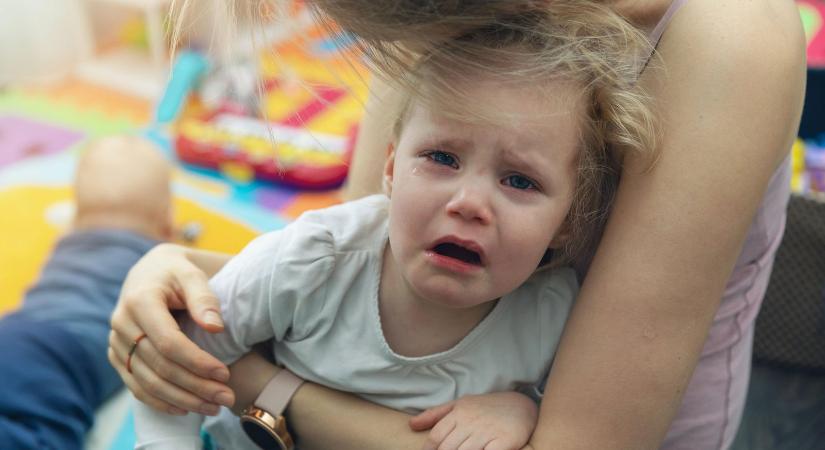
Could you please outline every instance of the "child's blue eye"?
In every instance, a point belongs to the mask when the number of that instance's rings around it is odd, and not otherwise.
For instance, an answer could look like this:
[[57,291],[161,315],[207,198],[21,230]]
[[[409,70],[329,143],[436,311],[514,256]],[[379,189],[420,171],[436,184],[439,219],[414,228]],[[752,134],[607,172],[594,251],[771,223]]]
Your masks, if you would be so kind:
[[536,189],[536,185],[533,181],[526,177],[521,175],[509,175],[504,180],[505,184],[519,190],[525,190]]
[[438,164],[447,166],[455,168],[458,166],[456,158],[448,153],[441,151],[430,151],[426,156],[434,162]]

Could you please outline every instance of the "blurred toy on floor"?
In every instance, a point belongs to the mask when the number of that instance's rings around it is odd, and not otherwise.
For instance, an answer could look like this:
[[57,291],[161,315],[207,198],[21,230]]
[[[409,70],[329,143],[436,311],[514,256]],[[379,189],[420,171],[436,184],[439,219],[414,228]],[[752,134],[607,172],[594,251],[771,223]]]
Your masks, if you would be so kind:
[[792,155],[793,161],[792,165],[793,169],[792,183],[792,187],[795,192],[800,194],[819,195],[825,196],[825,132],[815,139],[797,140],[794,145]]
[[[262,48],[241,50],[217,60],[198,50],[181,51],[172,70],[172,76],[158,107],[156,119],[159,124],[170,124],[176,154],[185,163],[215,171],[239,184],[261,181],[304,190],[327,190],[339,187],[345,180],[367,89],[367,72],[347,56],[349,42],[342,36],[330,36],[322,26],[303,29],[301,35],[273,41]],[[299,9],[296,14],[306,13]]]

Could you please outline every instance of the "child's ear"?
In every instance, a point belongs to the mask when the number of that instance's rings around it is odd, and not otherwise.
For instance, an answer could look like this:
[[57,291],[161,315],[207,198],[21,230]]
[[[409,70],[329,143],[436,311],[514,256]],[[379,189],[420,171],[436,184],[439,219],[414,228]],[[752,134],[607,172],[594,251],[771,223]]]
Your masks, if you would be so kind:
[[387,157],[385,162],[383,180],[383,188],[384,192],[387,196],[391,196],[394,171],[394,155],[395,151],[394,144],[390,143],[387,149]]

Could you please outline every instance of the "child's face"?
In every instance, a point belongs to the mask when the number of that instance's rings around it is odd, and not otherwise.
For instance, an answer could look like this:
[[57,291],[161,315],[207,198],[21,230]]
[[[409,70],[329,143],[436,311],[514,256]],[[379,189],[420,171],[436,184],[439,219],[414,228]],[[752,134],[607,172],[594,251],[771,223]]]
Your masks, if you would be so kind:
[[558,82],[551,85],[552,98],[537,94],[529,87],[503,87],[481,82],[473,85],[472,94],[478,103],[513,118],[506,126],[471,124],[444,117],[424,106],[414,104],[386,166],[385,177],[390,196],[389,231],[391,254],[407,284],[417,296],[446,307],[461,308],[474,306],[500,297],[518,287],[534,272],[546,250],[557,245],[562,237],[557,235],[570,208],[574,192],[579,142],[579,106],[573,86]]

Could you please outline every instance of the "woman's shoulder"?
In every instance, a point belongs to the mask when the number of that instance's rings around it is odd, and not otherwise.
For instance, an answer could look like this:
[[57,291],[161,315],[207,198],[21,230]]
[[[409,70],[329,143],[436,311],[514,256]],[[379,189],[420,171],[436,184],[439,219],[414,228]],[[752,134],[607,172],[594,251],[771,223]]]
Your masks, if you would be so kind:
[[744,70],[760,64],[781,69],[782,65],[804,64],[805,39],[799,12],[795,3],[787,0],[688,0],[674,16],[663,35],[658,51],[665,60],[687,60],[694,63],[707,62],[726,67]]
[[[706,156],[717,155],[723,150],[727,158],[742,156],[763,162],[755,176],[761,177],[773,173],[784,158],[795,134],[804,93],[805,77],[805,38],[796,4],[785,0],[689,0],[673,17],[658,44],[656,54],[639,81],[653,97],[662,132],[662,157],[671,149],[689,150],[693,157],[714,165]],[[631,167],[643,171],[649,161],[632,159]],[[737,139],[742,149],[734,152],[731,145]],[[702,173],[708,168],[700,164],[695,166],[695,172]]]

